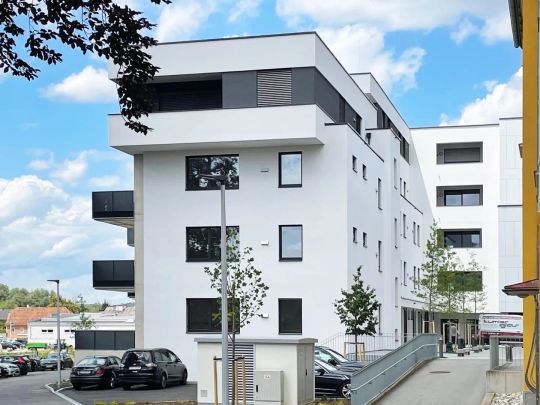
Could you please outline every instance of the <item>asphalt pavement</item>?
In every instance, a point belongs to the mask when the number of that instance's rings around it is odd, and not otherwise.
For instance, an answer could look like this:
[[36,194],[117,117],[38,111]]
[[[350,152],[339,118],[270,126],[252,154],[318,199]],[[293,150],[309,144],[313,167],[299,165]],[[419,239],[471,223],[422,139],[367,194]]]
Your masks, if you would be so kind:
[[[3,378],[0,379],[0,404],[34,405],[65,405],[67,402],[58,397],[45,388],[45,384],[55,382],[58,374],[53,371],[40,371],[28,373],[26,376]],[[69,371],[63,370],[63,378],[69,377]]]

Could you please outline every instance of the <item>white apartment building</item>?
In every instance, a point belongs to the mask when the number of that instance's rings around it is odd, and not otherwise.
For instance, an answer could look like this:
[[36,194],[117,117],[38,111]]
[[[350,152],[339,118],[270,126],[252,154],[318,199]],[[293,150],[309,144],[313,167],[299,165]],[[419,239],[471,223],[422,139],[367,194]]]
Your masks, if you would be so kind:
[[487,293],[487,304],[482,312],[522,313],[522,299],[508,296],[501,291],[504,286],[521,281],[522,268],[521,177],[521,159],[518,148],[522,138],[522,118],[509,118],[490,125],[476,125],[415,128],[410,130],[424,176],[425,185],[434,217],[443,231],[446,241],[453,246],[458,258],[465,264],[470,260],[471,254],[475,255],[478,262],[484,269],[483,280]]
[[[167,347],[179,354],[190,370],[190,377],[197,378],[195,338],[221,331],[211,315],[217,311],[216,292],[212,290],[203,266],[212,266],[219,258],[220,195],[215,186],[197,175],[224,169],[229,175],[226,195],[227,223],[238,228],[241,245],[253,247],[256,267],[263,271],[263,279],[270,287],[263,309],[264,315],[240,331],[242,337],[275,337],[285,335],[316,338],[321,341],[344,330],[334,310],[333,302],[350,286],[353,274],[360,265],[365,282],[375,288],[380,304],[378,333],[399,336],[420,331],[426,315],[414,293],[426,237],[433,219],[418,156],[408,127],[371,74],[349,75],[315,32],[297,34],[167,43],[151,48],[152,61],[161,68],[151,85],[155,91],[155,109],[144,122],[154,130],[146,136],[129,131],[120,115],[109,116],[109,144],[134,157],[134,191],[93,193],[93,219],[128,228],[128,243],[134,246],[134,261],[94,261],[94,288],[126,291],[135,298],[137,347]],[[109,77],[113,80],[118,76],[114,66],[109,66]]]

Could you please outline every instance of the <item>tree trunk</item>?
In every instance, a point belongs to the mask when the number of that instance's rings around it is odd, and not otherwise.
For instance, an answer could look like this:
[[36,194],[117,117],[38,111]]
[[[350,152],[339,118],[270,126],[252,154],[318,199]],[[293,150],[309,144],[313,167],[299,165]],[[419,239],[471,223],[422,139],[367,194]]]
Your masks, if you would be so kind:
[[236,365],[235,339],[236,335],[236,312],[237,308],[236,307],[236,302],[233,296],[233,307],[234,309],[232,315],[232,353],[233,377],[232,396],[231,394],[232,400],[231,405],[235,404],[236,389],[237,379],[237,374],[235,365]]
[[355,336],[355,361],[358,361],[358,338],[357,334],[353,335]]

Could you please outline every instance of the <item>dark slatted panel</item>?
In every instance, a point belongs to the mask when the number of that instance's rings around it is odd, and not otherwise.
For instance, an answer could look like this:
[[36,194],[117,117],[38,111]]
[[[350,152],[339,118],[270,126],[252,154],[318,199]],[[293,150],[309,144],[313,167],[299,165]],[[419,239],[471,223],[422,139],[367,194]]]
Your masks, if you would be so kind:
[[257,102],[258,106],[268,106],[291,105],[292,101],[292,71],[289,69],[284,69],[282,70],[277,70],[261,71],[257,72]]
[[[253,404],[254,398],[254,348],[253,344],[240,344],[236,343],[236,357],[245,357],[246,367],[246,399],[248,404]],[[233,375],[232,358],[232,345],[229,343],[229,357],[231,360],[229,364],[229,398],[232,399],[232,391],[233,387],[232,380]],[[242,372],[241,363],[238,361],[238,372],[237,376],[238,386],[238,393],[239,403],[242,403],[243,398],[242,393]]]

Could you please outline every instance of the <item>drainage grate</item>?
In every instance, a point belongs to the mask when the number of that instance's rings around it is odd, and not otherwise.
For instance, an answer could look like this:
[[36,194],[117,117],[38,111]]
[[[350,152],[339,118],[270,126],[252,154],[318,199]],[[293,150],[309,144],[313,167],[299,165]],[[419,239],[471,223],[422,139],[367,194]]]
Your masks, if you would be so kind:
[[449,371],[432,371],[428,373],[432,374],[446,374],[451,372]]

